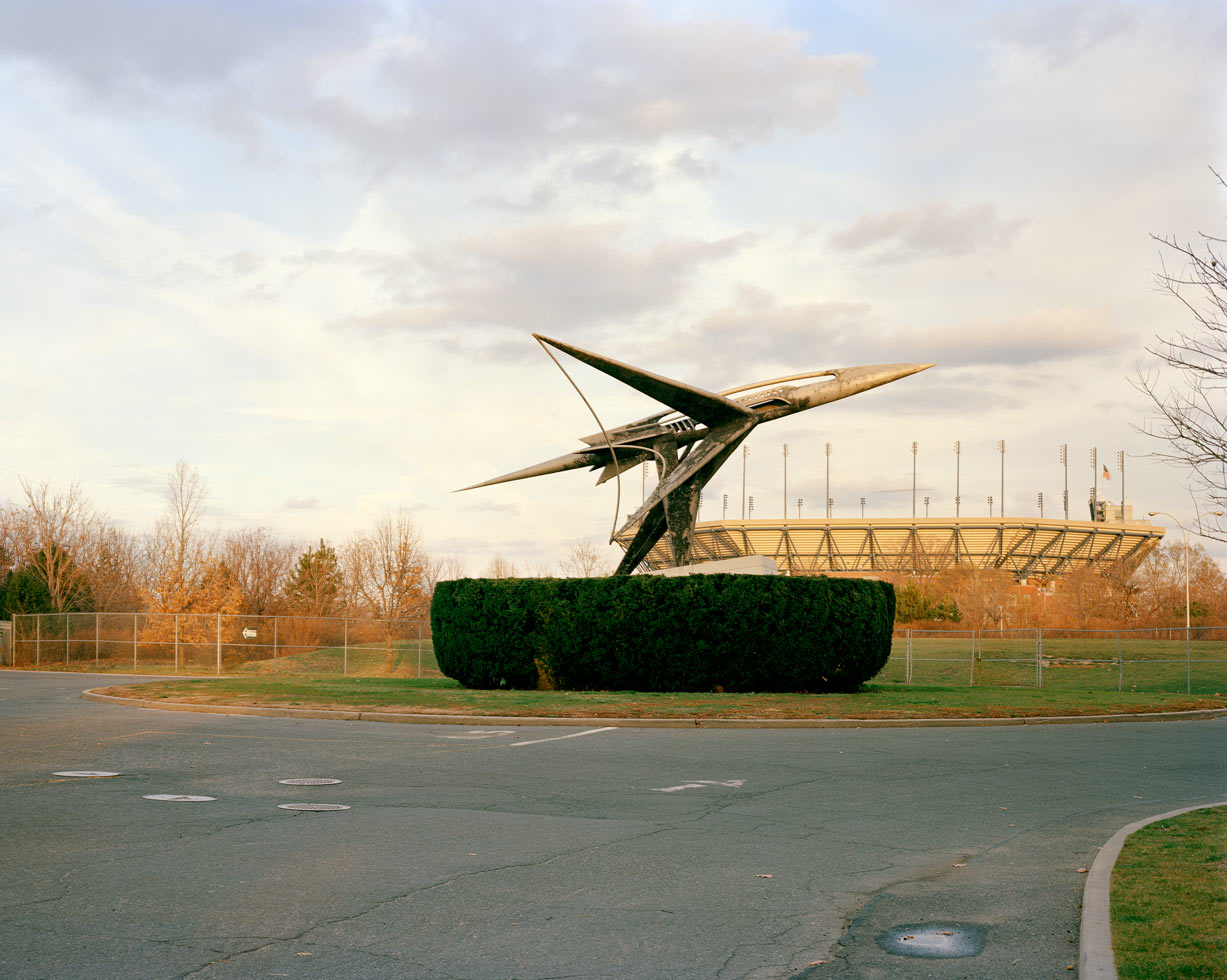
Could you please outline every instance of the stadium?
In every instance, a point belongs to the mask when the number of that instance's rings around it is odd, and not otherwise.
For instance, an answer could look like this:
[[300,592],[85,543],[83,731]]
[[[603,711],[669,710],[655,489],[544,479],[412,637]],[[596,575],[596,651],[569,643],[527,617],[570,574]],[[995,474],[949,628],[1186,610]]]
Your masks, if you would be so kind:
[[[1061,576],[1081,567],[1104,571],[1113,566],[1136,567],[1160,542],[1166,529],[1141,520],[1080,521],[1008,518],[789,519],[723,520],[696,524],[692,556],[694,563],[757,555],[774,559],[783,574],[893,573],[925,577],[955,566],[1005,570],[1019,582]],[[652,570],[669,567],[673,561],[664,538],[650,552],[642,566]],[[616,540],[625,549],[631,538],[624,534]]]

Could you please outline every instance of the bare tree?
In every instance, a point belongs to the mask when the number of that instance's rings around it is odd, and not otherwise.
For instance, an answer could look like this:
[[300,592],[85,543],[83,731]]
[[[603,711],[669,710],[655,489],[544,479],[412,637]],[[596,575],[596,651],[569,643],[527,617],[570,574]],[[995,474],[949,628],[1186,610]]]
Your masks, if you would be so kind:
[[191,605],[191,596],[213,559],[214,536],[202,528],[209,491],[207,483],[195,468],[180,459],[170,473],[164,493],[166,506],[147,542],[145,591],[147,609],[157,612],[183,612]]
[[404,509],[377,519],[370,533],[359,533],[346,544],[343,555],[344,578],[354,605],[376,618],[384,620],[387,655],[386,669],[390,674],[395,664],[396,620],[423,618],[428,612],[428,561],[417,525]]
[[[1152,236],[1162,247],[1162,267],[1155,280],[1159,288],[1179,301],[1192,316],[1197,326],[1188,331],[1178,331],[1168,338],[1161,338],[1147,351],[1178,372],[1176,381],[1161,386],[1159,372],[1140,374],[1135,385],[1149,396],[1158,411],[1157,426],[1143,429],[1166,443],[1154,456],[1191,468],[1195,487],[1214,506],[1208,509],[1227,510],[1227,271],[1221,254],[1227,239],[1202,233],[1198,244],[1182,243],[1175,237]],[[1227,540],[1222,523],[1217,521],[1208,536]],[[1227,189],[1223,176],[1212,170],[1220,185]],[[1200,525],[1200,533],[1207,533],[1205,524]]]
[[501,554],[496,554],[491,560],[483,572],[483,578],[507,578],[516,577],[518,573],[516,566]]
[[608,575],[610,571],[609,563],[599,547],[590,540],[574,541],[562,561],[563,572],[572,577],[592,577]]
[[84,562],[94,609],[98,611],[136,611],[141,605],[140,579],[141,573],[138,541],[131,533],[100,521],[96,527],[88,554]]
[[266,528],[244,528],[226,535],[221,544],[221,559],[234,575],[242,595],[242,613],[248,615],[265,615],[274,612],[281,593],[281,588],[292,568],[297,546]]
[[76,481],[65,490],[53,490],[48,480],[37,484],[24,478],[19,479],[26,501],[25,508],[10,515],[11,526],[9,530],[15,561],[30,564],[45,583],[52,608],[57,612],[79,608],[89,603],[89,577],[82,559],[95,533],[98,518]]

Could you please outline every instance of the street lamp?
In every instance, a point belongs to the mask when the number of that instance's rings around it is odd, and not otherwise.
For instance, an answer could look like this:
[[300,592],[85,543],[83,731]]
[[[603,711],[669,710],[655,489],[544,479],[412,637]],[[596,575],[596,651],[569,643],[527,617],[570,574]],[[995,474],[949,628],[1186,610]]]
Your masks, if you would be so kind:
[[[1163,516],[1169,517],[1182,530],[1184,539],[1185,590],[1186,622],[1186,693],[1191,694],[1191,644],[1190,639],[1191,627],[1190,604],[1189,551],[1189,539],[1190,529],[1168,512],[1148,511],[1148,517]],[[1214,516],[1222,516],[1224,511],[1213,511]]]

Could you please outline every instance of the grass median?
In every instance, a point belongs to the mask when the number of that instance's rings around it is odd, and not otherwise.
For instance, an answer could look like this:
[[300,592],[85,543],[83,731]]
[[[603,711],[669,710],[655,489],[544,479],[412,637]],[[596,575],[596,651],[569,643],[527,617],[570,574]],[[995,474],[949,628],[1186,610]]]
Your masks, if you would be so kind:
[[1114,866],[1111,888],[1111,925],[1117,971],[1121,980],[1227,980],[1227,806],[1193,812],[1153,823],[1130,836]]
[[1026,688],[935,687],[870,684],[855,694],[678,693],[470,690],[447,678],[250,677],[152,682],[104,688],[106,694],[157,701],[271,707],[294,707],[414,713],[541,717],[571,717],[831,719],[999,718],[1041,716],[1074,716],[1227,709],[1227,695],[1053,690]]

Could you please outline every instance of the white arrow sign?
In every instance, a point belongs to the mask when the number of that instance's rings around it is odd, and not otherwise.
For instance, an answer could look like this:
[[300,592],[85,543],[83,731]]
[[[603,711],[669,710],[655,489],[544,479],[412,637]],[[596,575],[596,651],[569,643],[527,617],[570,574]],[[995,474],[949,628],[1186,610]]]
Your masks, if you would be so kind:
[[246,639],[252,639],[256,638],[257,634],[256,629],[252,628],[244,628],[242,631],[242,636]]

